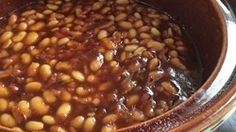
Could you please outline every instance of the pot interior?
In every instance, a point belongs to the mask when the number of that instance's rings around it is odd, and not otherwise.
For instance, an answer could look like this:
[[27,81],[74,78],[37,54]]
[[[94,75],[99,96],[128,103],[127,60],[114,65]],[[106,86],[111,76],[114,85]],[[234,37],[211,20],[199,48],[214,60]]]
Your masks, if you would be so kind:
[[154,0],[149,0],[152,1],[157,4],[154,6],[156,6],[172,15],[173,17],[187,28],[187,31],[191,37],[196,47],[199,52],[201,62],[203,70],[203,82],[205,82],[211,74],[216,66],[221,55],[222,50],[223,46],[223,39],[224,35],[222,29],[222,23],[219,17],[219,15],[215,9],[212,1],[210,0],[209,1],[201,0],[196,1],[194,0],[180,0],[176,1],[168,0]]

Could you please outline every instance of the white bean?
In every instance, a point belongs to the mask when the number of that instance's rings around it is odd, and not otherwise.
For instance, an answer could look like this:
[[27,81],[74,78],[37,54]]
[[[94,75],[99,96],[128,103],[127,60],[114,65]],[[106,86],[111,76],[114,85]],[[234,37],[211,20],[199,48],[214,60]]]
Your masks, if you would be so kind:
[[46,81],[47,79],[48,81],[48,79],[52,74],[51,66],[47,64],[44,64],[41,66],[39,71],[42,78],[42,79]]
[[17,125],[17,124],[14,118],[9,114],[4,113],[4,115],[3,113],[0,117],[0,120],[1,124],[7,127],[13,127]]
[[93,131],[94,128],[96,124],[96,119],[93,117],[89,117],[85,120],[84,124],[83,129],[85,132],[89,132]]
[[127,16],[127,14],[125,13],[121,13],[119,14],[115,17],[115,21],[119,21],[124,20]]
[[106,115],[103,119],[103,123],[106,124],[112,123],[117,122],[115,121],[119,118],[118,117],[116,114],[110,114]]
[[99,31],[99,32],[97,36],[97,38],[101,40],[102,39],[107,37],[108,36],[108,32],[106,30],[103,30]]
[[0,97],[8,97],[10,93],[9,93],[8,89],[4,86],[0,84]]
[[59,39],[57,43],[59,44],[57,45],[62,45],[66,44],[71,40],[69,38],[65,37],[60,39]]
[[23,31],[25,31],[26,30],[28,26],[27,23],[23,22],[21,22],[18,26],[18,30]]
[[53,119],[55,118],[49,115],[46,115],[42,117],[42,121],[47,124],[50,125],[52,125],[56,123],[55,119]]
[[133,26],[131,22],[125,21],[120,21],[118,24],[121,28],[126,29],[131,29]]
[[38,40],[39,36],[37,32],[29,32],[26,36],[24,40],[24,43],[29,45],[33,44]]
[[29,27],[29,30],[34,31],[38,31],[42,30],[45,26],[46,24],[43,22],[38,22],[34,24]]
[[37,97],[33,97],[30,102],[30,106],[34,114],[41,115],[46,115],[44,114],[48,113],[49,109],[49,106],[45,104],[44,99],[43,101],[42,97],[36,96]]
[[25,85],[25,90],[28,92],[37,92],[41,90],[42,86],[43,85],[39,82],[30,82]]
[[77,80],[81,82],[83,82],[85,79],[84,75],[82,75],[84,74],[79,71],[72,71],[72,76]]
[[71,119],[70,125],[73,127],[77,128],[77,129],[82,127],[83,123],[84,123],[84,119],[86,119],[82,116],[79,116],[75,117],[72,121]]
[[17,20],[17,15],[14,14],[10,16],[8,20],[8,24],[11,25],[15,24]]
[[8,32],[4,32],[0,37],[0,42],[2,43],[9,39],[13,36],[13,33],[10,31],[6,31]]
[[68,103],[62,103],[57,110],[56,114],[60,120],[65,120],[67,118],[71,111],[71,105]]
[[164,44],[157,41],[151,41],[147,43],[147,47],[149,48],[153,48],[158,51],[160,51],[166,46]]
[[38,131],[43,129],[44,128],[44,124],[42,122],[36,121],[28,121],[25,125],[26,130],[31,131]]
[[12,41],[15,42],[19,42],[23,40],[26,35],[26,32],[24,31],[22,31],[20,32],[12,38]]
[[8,101],[6,99],[2,98],[0,98],[0,112],[3,112],[7,110],[8,106]]

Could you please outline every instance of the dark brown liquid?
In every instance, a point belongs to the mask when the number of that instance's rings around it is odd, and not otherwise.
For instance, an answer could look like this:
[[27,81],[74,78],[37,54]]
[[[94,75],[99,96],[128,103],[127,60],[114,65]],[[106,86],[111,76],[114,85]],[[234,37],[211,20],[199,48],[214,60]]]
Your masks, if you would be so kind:
[[[108,1],[103,3],[101,8],[93,10],[93,5],[95,0],[89,1],[80,1],[62,2],[54,12],[61,15],[46,15],[41,20],[33,17],[24,19],[21,15],[24,11],[33,9],[40,13],[45,12],[47,1],[33,4],[13,13],[19,18],[9,29],[4,24],[2,33],[9,30],[15,34],[19,32],[17,28],[20,22],[26,22],[30,19],[44,23],[45,26],[37,32],[38,36],[37,41],[30,45],[24,44],[23,48],[17,52],[12,50],[16,43],[13,42],[9,47],[0,49],[7,51],[9,55],[5,57],[0,58],[0,71],[10,71],[10,76],[0,78],[0,83],[9,90],[10,95],[4,98],[17,104],[21,100],[29,101],[36,96],[44,97],[42,96],[45,91],[49,91],[53,93],[57,99],[54,103],[49,103],[44,99],[50,110],[45,115],[51,115],[57,122],[53,125],[44,124],[43,130],[48,130],[53,131],[53,126],[59,126],[66,130],[71,131],[78,129],[82,131],[86,129],[86,125],[81,126],[81,128],[75,128],[71,125],[71,121],[79,115],[85,118],[92,117],[96,119],[96,121],[93,131],[100,131],[105,126],[111,126],[117,128],[125,127],[140,122],[144,121],[164,113],[185,100],[199,88],[201,74],[199,70],[199,63],[196,57],[196,52],[194,47],[190,45],[186,36],[178,25],[166,15],[154,10],[138,4],[132,3],[120,5],[113,1]],[[18,126],[24,130],[26,122],[33,120],[42,122],[42,118],[44,115],[40,115],[33,111],[31,115],[27,117],[19,110],[18,106],[13,106],[2,113],[10,113],[16,121]],[[32,62],[36,62],[40,64],[50,64],[52,73],[46,81],[37,71],[37,75],[29,77],[27,69]],[[122,21],[129,21],[138,34],[133,39],[129,38],[128,33],[130,29],[125,29],[119,25],[119,21],[111,20],[110,15],[116,16],[124,12],[127,16]],[[70,41],[62,45],[58,45],[58,41],[42,49],[38,43],[46,37],[50,38],[50,43],[52,43],[52,37],[61,38],[68,37]],[[68,116],[63,120],[56,114],[59,107],[63,102],[68,102],[71,106],[71,110]],[[26,92],[25,87],[29,80],[41,82],[43,86],[38,92]],[[107,38],[116,46],[110,49],[106,45],[104,41],[97,38],[98,34],[102,30],[106,30],[108,34]],[[125,49],[128,44],[137,45],[146,49],[140,54],[135,54],[135,50],[126,52]],[[79,71],[84,74],[85,80],[81,82],[77,81],[70,75],[73,70]],[[161,42],[164,46],[161,50],[147,46],[150,40]],[[31,54],[31,60],[29,64],[23,64],[21,56],[24,52]],[[91,70],[91,61],[96,60],[103,65],[95,71]],[[116,119],[108,123],[104,123],[104,117],[109,114],[116,114]],[[56,69],[58,62],[66,62],[71,66],[67,69]],[[47,25],[52,17],[56,18],[59,22],[54,28]],[[77,90],[78,87],[82,87],[87,91],[87,95],[78,95]],[[65,82],[59,78],[63,75],[67,75],[71,77],[71,81]],[[113,56],[112,60],[106,59],[105,53],[112,50]],[[69,16],[73,16],[75,20],[66,24],[64,18]],[[159,29],[160,35],[152,35],[151,28]],[[158,64],[150,68],[151,59],[158,59]],[[132,96],[139,101],[129,106],[129,101]],[[142,23],[141,27],[136,27],[134,23],[141,19]],[[62,97],[64,93],[69,93],[70,97],[67,101]],[[81,9],[81,14],[74,13],[78,4]],[[96,78],[92,82],[87,79],[91,74]],[[101,13],[105,7],[109,7],[109,11],[105,14]],[[174,39],[173,43],[167,45],[168,38]],[[149,27],[147,31],[138,31],[145,26]],[[38,50],[38,54],[32,56],[34,48]],[[176,64],[172,58],[177,58],[181,64]],[[141,33],[149,34],[151,37],[143,37]],[[10,59],[12,62],[6,66],[6,59]],[[134,12],[139,12],[141,18],[136,17]],[[32,32],[29,24],[26,33]],[[124,53],[126,54],[125,59],[121,59]],[[72,34],[78,31],[82,34]],[[51,60],[56,60],[55,65]],[[67,8],[66,4],[70,5]]]

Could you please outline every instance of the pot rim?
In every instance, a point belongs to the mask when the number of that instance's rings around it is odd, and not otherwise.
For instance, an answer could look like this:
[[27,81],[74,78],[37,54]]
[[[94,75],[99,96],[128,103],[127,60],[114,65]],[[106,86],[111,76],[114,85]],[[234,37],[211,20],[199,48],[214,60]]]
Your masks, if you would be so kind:
[[[192,96],[182,103],[172,109],[161,115],[140,123],[122,128],[116,130],[119,131],[123,131],[132,130],[141,126],[147,125],[156,121],[166,116],[174,113],[179,110],[183,109],[184,106],[191,101],[196,100],[197,96],[199,96],[199,93],[206,92],[207,89],[216,89],[213,87],[218,87],[216,91],[210,91],[208,99],[205,103],[213,99],[215,95],[217,95],[230,78],[233,71],[235,67],[236,61],[233,62],[233,65],[229,66],[223,63],[229,63],[229,59],[232,58],[233,48],[230,48],[236,40],[231,39],[236,32],[236,25],[234,16],[230,13],[230,9],[229,5],[224,5],[221,0],[210,0],[210,1],[214,8],[219,18],[221,26],[222,38],[222,48],[221,53],[216,66],[211,74],[207,80],[203,84]],[[236,106],[236,100],[236,82],[234,86],[227,93],[223,93],[224,97],[220,100],[211,105],[211,110],[207,109],[202,112],[198,114],[193,115],[193,118],[189,119],[189,120],[179,124],[170,131],[182,131],[186,130],[191,131],[199,131],[203,130],[207,128],[218,121],[227,114],[230,110]],[[220,85],[216,85],[221,78],[221,82],[222,81]],[[226,0],[222,0],[227,4],[228,4]],[[226,72],[225,76],[220,76]],[[207,117],[212,116],[212,119]],[[229,8],[227,10],[226,6]],[[217,114],[221,114],[217,116]],[[232,30],[235,29],[235,31]],[[200,123],[203,122],[205,123]]]

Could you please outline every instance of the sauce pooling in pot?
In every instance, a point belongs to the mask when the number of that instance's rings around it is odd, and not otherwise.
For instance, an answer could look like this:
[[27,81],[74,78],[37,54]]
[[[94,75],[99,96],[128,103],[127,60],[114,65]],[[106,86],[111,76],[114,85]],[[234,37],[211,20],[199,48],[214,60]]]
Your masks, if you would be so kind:
[[72,132],[81,131],[98,131],[107,132],[141,122],[152,118],[162,114],[188,98],[199,86],[198,82],[194,79],[201,77],[197,74],[198,68],[195,61],[193,49],[186,44],[185,36],[180,27],[168,16],[160,12],[128,0],[92,0],[86,1],[82,0],[78,1],[68,0],[63,1],[59,0],[41,0],[37,2],[11,14],[7,19],[7,24],[4,25],[0,34],[0,124],[5,127],[19,130],[61,132],[68,131]]

